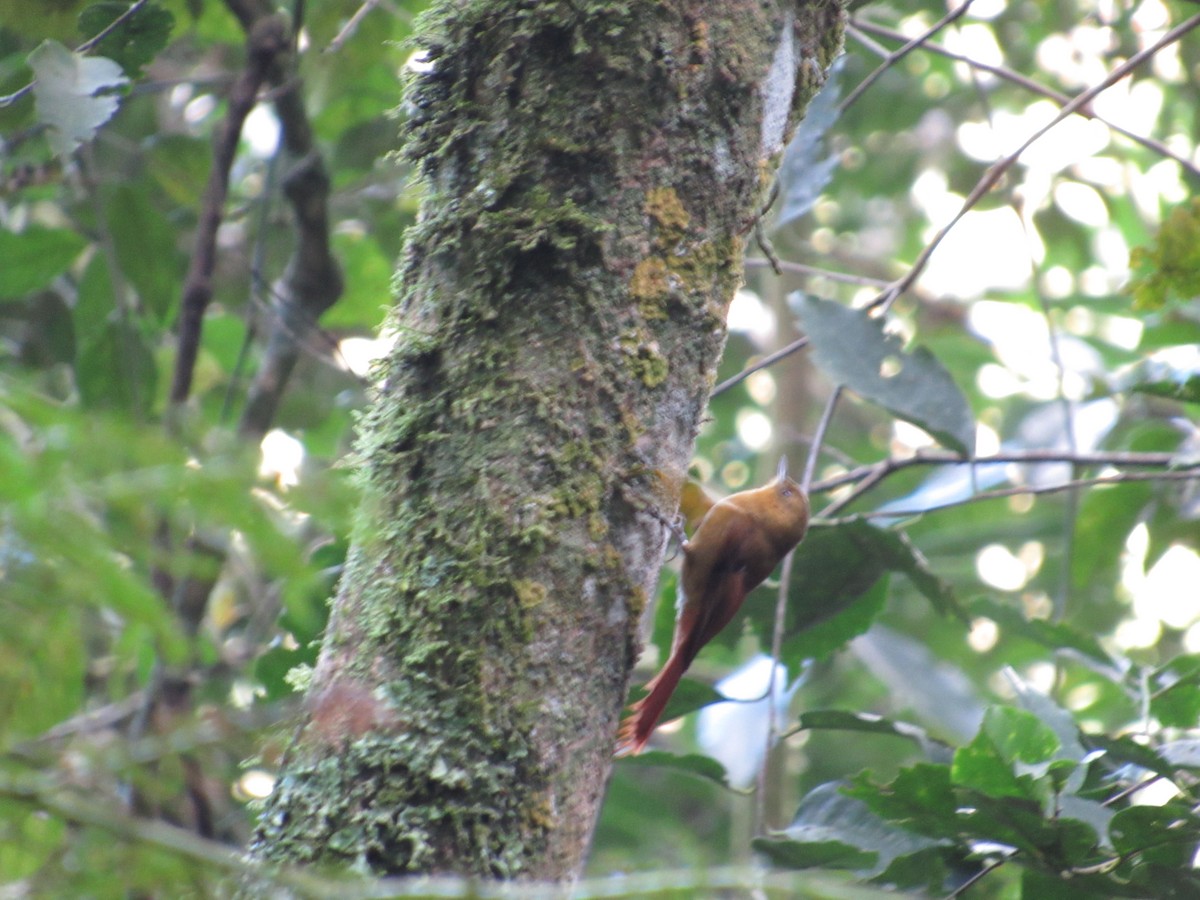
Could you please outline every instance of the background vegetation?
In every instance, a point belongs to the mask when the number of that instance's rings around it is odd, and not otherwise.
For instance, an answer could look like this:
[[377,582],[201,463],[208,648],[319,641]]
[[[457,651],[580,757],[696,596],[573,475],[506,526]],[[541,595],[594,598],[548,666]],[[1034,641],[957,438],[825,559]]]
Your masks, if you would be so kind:
[[[975,3],[858,6],[839,76],[789,153],[761,248],[753,250],[695,470],[702,482],[728,492],[765,481],[781,448],[799,462],[817,445],[811,476],[816,525],[778,586],[759,589],[742,618],[698,660],[674,710],[705,709],[660,732],[653,752],[618,763],[592,854],[590,873],[659,872],[628,892],[748,882],[744,862],[766,860],[781,891],[797,869],[837,870],[807,888],[836,894],[868,880],[932,894],[1049,897],[1065,882],[1077,896],[1194,896],[1200,827],[1194,776],[1200,765],[1200,443],[1195,418],[1200,396],[1200,206],[1196,203],[1200,49],[1184,2]],[[250,3],[146,2],[131,4],[3,0],[0,4],[0,366],[0,883],[31,896],[210,893],[232,872],[287,741],[303,667],[314,658],[355,501],[343,462],[404,232],[416,209],[405,167],[390,156],[406,111],[398,99],[418,2],[327,2],[307,7],[294,79],[259,92],[297,91],[310,143],[278,142],[281,118],[251,93],[244,125],[221,143],[245,66]],[[312,225],[294,220],[286,175],[315,154],[328,174],[327,227],[344,289],[313,330],[284,316]],[[189,289],[211,289],[191,389],[178,396],[179,316]],[[197,277],[215,146],[234,148],[209,279]],[[760,702],[713,705],[715,684],[746,700],[767,694],[770,652],[788,669],[774,692],[775,723]],[[662,653],[670,639],[675,576],[666,567],[650,643]],[[277,342],[298,353],[294,370],[278,370]],[[327,884],[284,875],[299,892],[322,893]],[[267,383],[280,374],[288,389],[273,403]],[[769,732],[783,739],[761,760]]]

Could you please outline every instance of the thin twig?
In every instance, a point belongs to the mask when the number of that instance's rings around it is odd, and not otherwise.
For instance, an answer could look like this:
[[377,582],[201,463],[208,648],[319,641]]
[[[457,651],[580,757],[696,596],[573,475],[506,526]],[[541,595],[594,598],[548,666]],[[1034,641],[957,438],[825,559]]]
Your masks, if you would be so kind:
[[965,0],[962,5],[950,12],[921,35],[909,41],[900,48],[889,55],[884,62],[859,83],[851,93],[839,104],[838,115],[840,116],[876,81],[890,68],[910,52],[926,43],[929,39],[965,14],[972,4],[973,0]]
[[1200,466],[1183,470],[1151,473],[1129,472],[1091,478],[1073,480],[1054,485],[1040,486],[1019,486],[982,492],[974,495],[923,509],[903,510],[880,510],[863,513],[856,518],[901,518],[919,516],[981,501],[1015,496],[1052,494],[1081,488],[1134,482],[1155,481],[1200,481]]
[[[758,775],[758,790],[756,794],[756,821],[754,830],[756,834],[761,833],[765,823],[765,791],[771,751],[777,740],[778,730],[775,711],[777,703],[777,686],[776,672],[780,664],[783,636],[785,629],[789,587],[791,583],[794,558],[794,549],[784,557],[776,602],[772,635],[771,655],[772,664],[768,689],[768,724],[766,748]],[[842,385],[837,385],[829,397],[810,446],[801,480],[801,490],[808,493],[817,460],[835,410],[842,392]]]
[[351,16],[343,27],[322,52],[327,53],[334,53],[340,50],[344,43],[353,36],[364,17],[378,5],[379,0],[365,0]]
[[850,471],[824,480],[813,486],[813,492],[827,492],[843,485],[873,479],[879,474],[887,475],[909,467],[922,465],[1022,463],[1034,464],[1071,463],[1083,466],[1106,465],[1140,467],[1164,467],[1173,464],[1175,457],[1173,453],[1153,452],[1109,451],[1093,453],[1073,453],[1062,450],[1037,449],[1004,451],[981,457],[971,457],[949,450],[920,450],[911,456],[902,458],[889,458],[859,467]]
[[74,49],[76,53],[87,53],[117,29],[139,12],[142,7],[146,5],[149,0],[137,0],[135,2],[98,33]]
[[[878,288],[887,287],[889,283],[885,280],[825,269],[794,262],[779,260],[779,268],[784,274],[789,273],[824,278],[831,281],[853,285]],[[770,260],[757,257],[751,257],[744,260],[745,268],[775,268]]]
[[807,345],[810,340],[806,337],[802,337],[771,354],[754,364],[747,367],[737,374],[716,386],[711,393],[712,398],[739,384],[751,375],[798,351]]
[[249,35],[247,64],[230,91],[226,116],[217,130],[214,140],[213,167],[205,191],[192,254],[184,286],[179,322],[176,361],[170,393],[170,403],[177,408],[188,399],[199,348],[203,318],[212,296],[212,276],[216,262],[216,235],[222,220],[230,173],[244,121],[257,102],[259,89],[266,80],[278,54],[286,51],[288,44],[286,29],[279,17],[271,16],[258,21]]
[[[990,64],[950,50],[939,44],[925,42],[923,49],[1018,85],[1033,93],[1051,100],[1061,106],[1070,102],[1070,96],[1040,83],[1021,73],[1005,67]],[[1082,107],[1075,111],[1077,115],[1098,121],[1114,132],[1162,156],[1173,160],[1193,175],[1200,177],[1200,169],[1190,160],[1173,151],[1163,143],[1147,136],[1136,133],[1100,115],[1089,107]],[[904,41],[905,37],[902,33],[869,21],[859,19],[847,26],[847,33],[877,54],[886,57],[889,51],[865,37],[869,34],[893,40]]]
[[1200,24],[1200,15],[1195,15],[1167,32],[1159,41],[1135,54],[1115,69],[1100,83],[1077,95],[1061,109],[1054,119],[1038,130],[1010,154],[991,166],[981,177],[956,214],[934,237],[925,247],[914,262],[909,272],[877,297],[867,308],[887,310],[896,299],[909,289],[923,271],[936,249],[955,226],[995,185],[1029,147],[1061,122],[1085,106],[1101,93],[1125,77],[1164,48],[1177,41]]
[[843,385],[837,385],[831,394],[824,410],[811,444],[803,473],[801,484],[802,489],[807,495],[811,488],[812,480],[827,430],[843,389]]

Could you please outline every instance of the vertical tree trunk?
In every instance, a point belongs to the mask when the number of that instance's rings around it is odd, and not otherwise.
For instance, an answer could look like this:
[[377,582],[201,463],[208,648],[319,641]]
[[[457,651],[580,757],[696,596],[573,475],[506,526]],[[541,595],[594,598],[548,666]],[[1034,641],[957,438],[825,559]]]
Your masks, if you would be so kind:
[[260,857],[287,862],[351,863],[374,873],[450,872],[497,877],[570,879],[582,865],[606,782],[643,608],[653,594],[667,536],[659,519],[673,512],[725,336],[725,312],[740,278],[742,249],[780,150],[841,45],[842,13],[836,2],[447,0],[424,25],[427,58],[408,95],[407,152],[423,171],[430,191],[408,241],[392,328],[398,338],[359,429],[362,514],[308,698],[308,717],[262,816],[253,851]]

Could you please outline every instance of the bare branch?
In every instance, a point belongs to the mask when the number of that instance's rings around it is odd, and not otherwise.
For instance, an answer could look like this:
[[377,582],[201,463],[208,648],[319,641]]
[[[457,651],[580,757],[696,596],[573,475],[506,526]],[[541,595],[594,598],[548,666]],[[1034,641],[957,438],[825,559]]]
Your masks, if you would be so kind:
[[1036,464],[1067,463],[1080,467],[1107,465],[1130,467],[1166,468],[1174,463],[1174,455],[1167,453],[1109,452],[1097,453],[1075,453],[1059,450],[1036,450],[1004,452],[985,457],[971,459],[950,451],[922,451],[904,459],[890,458],[859,467],[841,475],[823,481],[813,486],[812,493],[829,491],[843,485],[857,483],[853,491],[833,502],[821,512],[823,517],[834,515],[868,492],[893,473],[917,465],[972,465],[976,467],[989,464],[1006,463]]
[[[1046,86],[1023,74],[1002,66],[993,65],[950,50],[943,46],[928,42],[922,45],[924,49],[1020,86],[1033,93],[1051,100],[1062,106],[1072,101],[1070,96]],[[1100,122],[1116,133],[1162,156],[1173,160],[1193,175],[1200,176],[1200,168],[1187,158],[1176,153],[1159,141],[1132,131],[1098,114],[1089,105],[1076,109],[1076,114]],[[905,36],[899,32],[865,20],[855,20],[847,29],[847,33],[879,55],[887,57],[888,51],[867,38],[866,34],[901,41],[905,40]]]
[[925,509],[873,511],[861,514],[860,518],[900,518],[918,516],[986,500],[1025,495],[1046,495],[1090,487],[1133,482],[1156,481],[1200,481],[1200,465],[1189,469],[1160,472],[1125,472],[1091,478],[1069,480],[1058,484],[1041,486],[1025,485],[987,491]]
[[891,67],[913,50],[924,45],[929,39],[965,14],[972,4],[974,0],[966,0],[960,6],[950,12],[921,35],[909,41],[900,48],[887,56],[884,62],[859,83],[851,93],[839,104],[838,115],[842,114],[876,81]]
[[806,346],[809,341],[807,337],[802,337],[744,369],[736,375],[717,385],[709,396],[714,397],[739,384],[751,375],[787,357]]
[[963,217],[983,198],[1029,147],[1061,122],[1091,102],[1094,98],[1150,59],[1165,47],[1177,41],[1200,24],[1200,14],[1190,18],[1169,31],[1157,42],[1135,54],[1115,69],[1101,82],[1078,95],[1065,105],[1054,119],[1038,130],[1013,152],[993,165],[985,172],[955,215],[929,242],[914,262],[908,274],[894,283],[870,304],[868,308],[885,310],[916,281],[939,245]]
[[214,164],[205,192],[192,255],[184,286],[177,344],[177,355],[170,395],[171,404],[177,407],[186,401],[189,394],[200,342],[203,318],[212,296],[212,276],[216,261],[216,239],[228,191],[229,176],[244,121],[257,102],[258,94],[279,54],[285,52],[288,46],[287,29],[279,17],[271,16],[257,21],[249,36],[247,64],[230,91],[226,116],[214,137]]

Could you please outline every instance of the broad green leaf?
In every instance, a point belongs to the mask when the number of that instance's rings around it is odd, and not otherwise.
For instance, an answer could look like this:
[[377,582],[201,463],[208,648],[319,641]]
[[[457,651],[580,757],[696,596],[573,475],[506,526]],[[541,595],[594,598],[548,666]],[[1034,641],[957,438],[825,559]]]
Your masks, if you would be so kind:
[[948,871],[943,859],[944,849],[940,845],[897,856],[880,874],[873,878],[871,882],[891,886],[900,890],[921,891],[923,895],[937,896],[945,891]]
[[379,326],[389,305],[392,293],[391,280],[393,266],[370,235],[354,234],[335,234],[333,240],[334,252],[344,273],[345,288],[341,297],[321,318],[321,324],[328,328],[349,328],[373,331]]
[[1185,654],[1177,657],[1155,671],[1151,677],[1152,692],[1150,708],[1152,714],[1167,727],[1195,728],[1200,719],[1200,654]]
[[45,287],[56,277],[63,273],[87,245],[87,240],[76,232],[60,229],[53,229],[31,226],[19,233],[0,229],[0,300],[20,299],[35,291]]
[[1004,605],[989,597],[982,597],[970,602],[969,609],[971,616],[992,620],[1004,630],[1018,635],[1052,650],[1070,650],[1084,657],[1115,680],[1119,681],[1127,664],[1113,659],[1093,636],[1076,630],[1067,624],[1043,619],[1026,619],[1018,609]]
[[156,324],[163,324],[178,306],[182,292],[181,286],[186,266],[185,258],[176,245],[176,232],[169,221],[152,203],[144,182],[118,185],[108,195],[105,210],[110,232],[122,273],[136,288],[142,308]]
[[1011,797],[1039,800],[1048,790],[1040,792],[1035,789],[1033,777],[1018,774],[1016,763],[1041,763],[1050,759],[1060,745],[1055,734],[1031,713],[1010,706],[993,706],[986,711],[982,727],[972,742],[956,751],[952,767],[952,776],[956,783],[991,797]]
[[1114,847],[1118,852],[1126,854],[1145,852],[1150,849],[1166,850],[1167,859],[1161,861],[1176,864],[1191,860],[1200,837],[1200,820],[1186,804],[1173,800],[1161,806],[1132,806],[1116,812],[1110,825],[1110,832]]
[[[688,714],[713,703],[723,702],[727,699],[713,687],[695,679],[685,677],[681,680],[672,694],[659,720],[663,723]],[[647,692],[640,685],[631,691],[630,702],[635,702],[645,696]]]
[[1049,760],[1061,748],[1061,743],[1054,731],[1032,713],[1009,706],[993,706],[986,712],[980,735],[985,737],[1003,760],[1010,762],[1037,763]]
[[[127,72],[138,74],[167,44],[174,22],[174,15],[154,3],[148,3],[140,8],[117,28],[104,37],[96,47],[98,52],[113,60]],[[90,39],[101,32],[129,9],[131,3],[118,0],[102,0],[82,10],[79,17],[79,30],[85,39]]]
[[874,868],[879,854],[861,850],[854,846],[837,840],[813,841],[801,841],[773,838],[755,838],[752,842],[753,848],[767,856],[774,865],[786,868],[802,869],[819,867],[833,869],[864,870]]
[[[901,533],[880,529],[859,518],[834,525],[813,525],[795,552],[785,628],[785,663],[794,668],[807,659],[822,658],[867,630],[881,610],[886,599],[887,583],[881,580],[887,572],[903,572],[940,612],[958,611],[951,587],[931,572],[926,561]],[[769,646],[774,622],[775,590],[759,589],[746,600],[747,613],[765,646]]]
[[1045,812],[1042,804],[1033,799],[1012,795],[996,795],[967,789],[962,795],[963,811],[960,815],[961,834],[976,840],[1008,845],[1029,854],[1032,859],[1056,872],[1075,866],[1097,861],[1099,837],[1094,829],[1086,822],[1071,818],[1057,818]]
[[1155,749],[1144,745],[1126,736],[1113,737],[1102,734],[1086,734],[1085,739],[1087,747],[1104,752],[1103,763],[1112,770],[1123,764],[1133,765],[1170,779],[1175,777],[1176,767]]
[[[35,561],[30,560],[22,572],[13,572],[11,561],[5,584],[6,614],[13,618],[20,616],[21,627],[4,629],[0,637],[0,744],[34,736],[79,711],[84,693],[87,657],[79,610],[57,592],[58,580]],[[10,532],[4,539],[10,554],[16,536]],[[56,604],[39,603],[39,596],[55,596]],[[40,552],[43,548],[30,543],[30,551]]]
[[941,363],[922,347],[906,352],[898,337],[884,333],[883,322],[860,310],[797,293],[792,295],[791,301],[811,342],[814,361],[829,378],[888,410],[892,414],[925,430],[945,446],[967,455],[973,454],[975,423],[965,397]]
[[888,719],[874,714],[856,713],[839,710],[811,710],[799,715],[796,726],[796,730],[831,730],[859,732],[900,737],[915,743],[928,755],[942,755],[945,751],[945,745],[931,738],[924,729],[910,723]]
[[78,285],[76,300],[72,315],[79,341],[85,345],[102,333],[106,322],[115,312],[116,304],[113,292],[113,283],[108,264],[108,254],[94,253],[88,262]]
[[[933,645],[877,622],[867,633],[857,638],[853,650],[854,654],[886,689],[894,705],[908,708],[931,729],[958,744],[967,742],[976,734],[984,716],[985,704],[980,700],[978,690],[961,666],[937,655]],[[933,757],[937,761],[949,761],[939,754]]]
[[98,128],[110,119],[118,107],[120,101],[111,91],[128,83],[120,66],[111,60],[100,57],[86,57],[71,51],[57,41],[45,41],[27,58],[37,80],[33,88],[38,116],[49,128],[49,140],[56,154],[67,156],[81,144],[91,140]]
[[1070,769],[1060,768],[1058,772],[1068,779],[1066,783],[1057,785],[1057,790],[1066,790],[1072,793],[1077,792],[1082,787],[1085,771],[1080,765],[1087,756],[1087,752],[1080,740],[1078,726],[1071,714],[1045,695],[1036,690],[1019,676],[1011,667],[1006,667],[1004,673],[1014,688],[1017,701],[1023,709],[1031,713],[1054,734],[1058,744],[1053,758],[1060,763],[1070,763]]
[[[65,821],[48,815],[42,810],[27,804],[4,799],[0,801],[0,820],[6,824],[6,841],[0,841],[0,878],[6,883],[15,883],[36,878],[39,868],[53,866],[65,851],[65,847],[71,836],[70,825]],[[6,772],[0,785],[9,786]]]
[[1057,818],[1071,819],[1084,823],[1093,831],[1100,846],[1111,849],[1109,830],[1115,811],[1099,802],[1072,794],[1065,794],[1056,798]]
[[957,839],[959,835],[959,824],[957,818],[958,803],[950,776],[950,766],[937,764],[920,763],[903,769],[890,784],[873,783],[867,772],[856,776],[844,793],[861,801],[885,820],[901,823],[927,836]]
[[650,766],[667,768],[693,775],[714,782],[723,787],[728,787],[727,776],[721,764],[711,757],[695,754],[679,755],[657,750],[650,750],[640,754],[621,757],[616,761],[619,766],[633,767]]
[[848,594],[844,596],[838,606],[829,611],[837,613],[828,618],[820,618],[793,631],[791,609],[787,614],[788,623],[782,648],[782,660],[792,671],[799,671],[806,661],[823,658],[843,646],[850,640],[866,632],[885,607],[888,589],[888,579],[882,576],[875,584],[857,596]]
[[799,845],[826,845],[837,842],[847,845],[874,859],[845,860],[839,865],[868,870],[877,875],[898,856],[935,846],[939,842],[884,821],[861,800],[845,795],[843,782],[827,782],[816,787],[803,798],[792,820],[783,834],[789,841]]
[[156,136],[149,142],[147,160],[147,171],[170,200],[179,206],[189,208],[198,208],[212,163],[212,150],[209,141],[183,134],[164,134]]
[[977,740],[955,752],[952,768],[953,777],[956,784],[970,788],[990,797],[1017,798],[1039,802],[1043,799],[1036,791],[1031,776],[1018,776],[1010,763],[1004,760],[986,738],[980,736]]
[[134,328],[117,321],[106,322],[100,333],[87,338],[81,337],[82,348],[77,365],[77,382],[84,404],[92,408],[119,408],[142,414],[146,412],[153,398],[157,376],[155,361],[141,334]]
[[1200,768],[1200,740],[1194,739],[1183,739],[1167,742],[1158,748],[1159,755],[1172,765],[1187,768]]
[[1149,357],[1113,377],[1113,390],[1118,391],[1130,391],[1156,396],[1187,403],[1200,403],[1200,348],[1193,346],[1171,348]]

